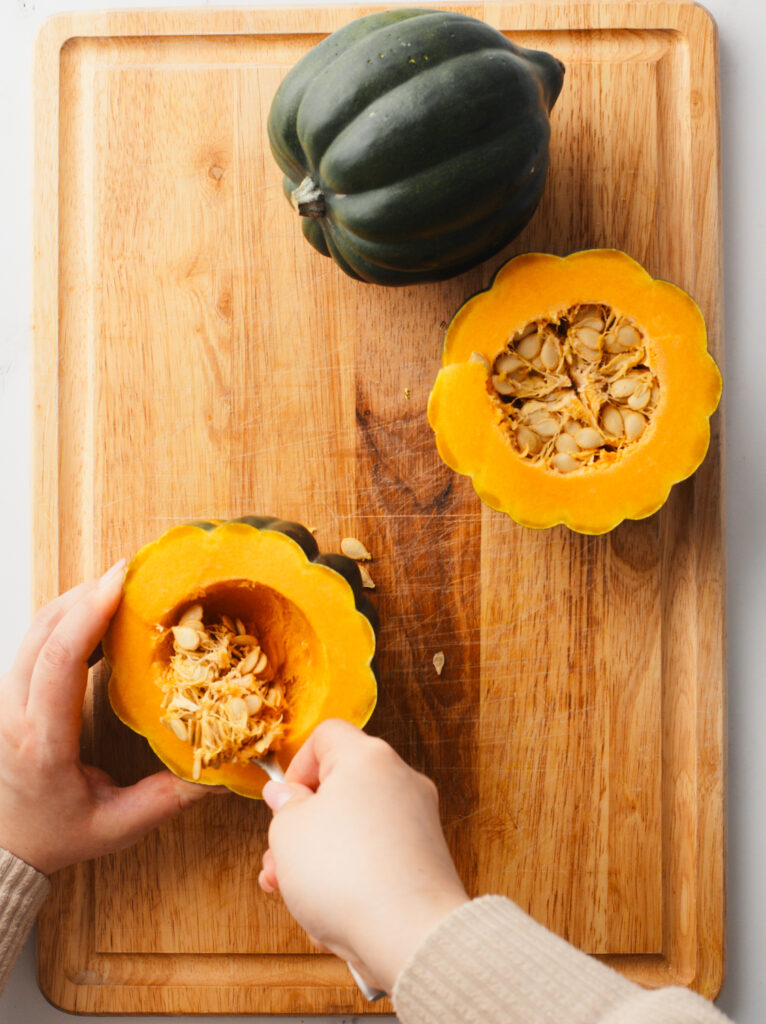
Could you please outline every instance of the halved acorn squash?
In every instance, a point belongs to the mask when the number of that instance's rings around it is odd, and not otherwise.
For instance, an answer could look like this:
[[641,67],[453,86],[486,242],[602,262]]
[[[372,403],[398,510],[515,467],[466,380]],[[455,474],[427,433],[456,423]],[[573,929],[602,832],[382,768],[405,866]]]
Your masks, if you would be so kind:
[[673,484],[691,475],[701,463],[709,446],[709,421],[721,394],[721,376],[708,350],[704,318],[689,295],[670,283],[654,279],[626,253],[607,249],[576,252],[565,258],[535,252],[514,258],[501,268],[490,287],[465,303],[451,322],[445,339],[442,366],[429,399],[428,414],[440,455],[451,468],[470,477],[481,500],[527,527],[545,528],[561,524],[584,534],[601,534],[625,520],[648,517],[663,505]]
[[212,785],[224,785],[243,796],[259,798],[266,777],[260,768],[247,762],[195,768],[195,750],[183,722],[177,731],[168,727],[167,714],[167,682],[174,651],[183,654],[175,639],[184,640],[184,617],[204,614],[205,622],[248,623],[243,632],[256,635],[270,666],[270,684],[275,684],[284,705],[283,733],[274,752],[284,766],[319,722],[328,717],[341,717],[361,727],[367,722],[376,704],[377,689],[373,663],[377,618],[373,607],[364,594],[357,564],[342,555],[320,554],[312,534],[299,524],[266,517],[245,517],[227,522],[199,522],[175,527],[139,551],[128,566],[121,603],[102,644],[112,672],[108,691],[112,707],[122,721],[146,738],[159,758],[179,777]]

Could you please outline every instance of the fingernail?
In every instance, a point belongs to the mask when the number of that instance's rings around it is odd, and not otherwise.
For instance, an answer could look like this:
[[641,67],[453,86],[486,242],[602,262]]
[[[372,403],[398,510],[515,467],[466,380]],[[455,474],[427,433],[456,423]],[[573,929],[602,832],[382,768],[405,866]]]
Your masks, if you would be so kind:
[[265,785],[263,789],[263,798],[272,811],[276,814],[293,795],[292,791],[288,785],[269,780]]
[[99,587],[111,587],[119,578],[120,582],[124,576],[127,559],[123,557],[119,560],[109,569],[103,574],[99,581]]

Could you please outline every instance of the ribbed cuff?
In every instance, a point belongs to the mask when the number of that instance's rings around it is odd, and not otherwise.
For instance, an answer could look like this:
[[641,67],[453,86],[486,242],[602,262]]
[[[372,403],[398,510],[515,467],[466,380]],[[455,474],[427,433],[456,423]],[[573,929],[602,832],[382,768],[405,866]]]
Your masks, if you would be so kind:
[[0,849],[0,992],[2,992],[24,942],[49,891],[50,885],[47,877],[8,851]]
[[400,1024],[433,1024],[447,1020],[452,1024],[650,1024],[723,1024],[727,1019],[702,998],[680,988],[648,992],[546,930],[505,897],[485,896],[462,905],[442,920],[417,949],[398,976],[392,994]]

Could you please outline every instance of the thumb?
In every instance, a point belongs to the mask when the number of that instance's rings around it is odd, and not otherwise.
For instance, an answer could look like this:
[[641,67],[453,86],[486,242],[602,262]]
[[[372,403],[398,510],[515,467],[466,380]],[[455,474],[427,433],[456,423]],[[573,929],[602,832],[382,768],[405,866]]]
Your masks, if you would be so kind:
[[296,783],[283,783],[270,780],[264,785],[262,793],[264,800],[275,815],[289,800],[297,796],[306,796],[313,795],[313,791],[307,787]]
[[115,788],[110,799],[102,805],[98,813],[98,824],[105,843],[115,850],[134,842],[151,830],[178,814],[210,793],[220,791],[216,788],[185,782],[166,770],[145,778],[134,785],[123,788]]

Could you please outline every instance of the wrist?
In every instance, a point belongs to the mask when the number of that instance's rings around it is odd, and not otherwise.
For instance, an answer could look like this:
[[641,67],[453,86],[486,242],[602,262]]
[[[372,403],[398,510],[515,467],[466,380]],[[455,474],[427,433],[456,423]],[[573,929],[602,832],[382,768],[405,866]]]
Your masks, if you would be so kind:
[[390,903],[365,923],[364,936],[356,946],[363,962],[379,985],[390,993],[400,972],[429,934],[453,911],[471,900],[463,888],[456,886],[451,888],[409,895],[392,907]]

